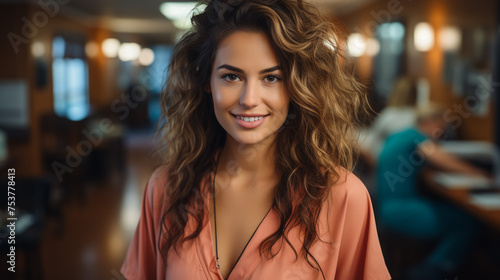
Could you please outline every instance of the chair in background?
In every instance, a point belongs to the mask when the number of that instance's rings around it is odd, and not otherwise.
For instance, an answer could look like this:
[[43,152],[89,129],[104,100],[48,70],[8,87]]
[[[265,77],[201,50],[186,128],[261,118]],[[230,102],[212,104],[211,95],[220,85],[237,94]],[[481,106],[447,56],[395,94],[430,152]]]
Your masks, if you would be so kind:
[[[53,176],[59,183],[57,187],[58,191],[62,193],[62,200],[68,199],[75,195],[79,199],[84,199],[83,190],[83,184],[86,180],[88,173],[88,160],[84,157],[78,156],[78,160],[70,155],[69,150],[76,151],[78,143],[82,140],[82,122],[75,122],[63,117],[58,116],[52,112],[40,116],[40,140],[43,167],[45,172]],[[55,163],[66,166],[70,171],[59,172],[61,174],[58,178]]]
[[[89,179],[94,182],[103,182],[109,179],[114,174],[123,180],[125,171],[126,154],[124,136],[124,126],[118,115],[112,111],[110,107],[106,106],[97,110],[84,120],[83,127],[86,131],[86,134],[93,140],[92,151],[88,157],[89,165]],[[116,182],[120,184],[124,182]]]

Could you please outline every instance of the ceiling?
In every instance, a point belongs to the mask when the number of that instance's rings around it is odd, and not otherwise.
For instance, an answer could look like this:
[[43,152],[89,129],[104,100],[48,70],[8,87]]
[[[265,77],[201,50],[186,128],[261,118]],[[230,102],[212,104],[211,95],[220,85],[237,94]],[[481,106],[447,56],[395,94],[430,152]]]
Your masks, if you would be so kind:
[[[89,14],[103,16],[109,16],[121,18],[137,18],[150,19],[161,18],[163,17],[158,8],[161,3],[166,2],[173,2],[175,1],[155,0],[144,0],[140,1],[134,0],[108,0],[104,1],[100,0],[70,0],[67,5],[71,7],[82,11]],[[345,13],[357,8],[371,1],[369,0],[305,0],[319,5],[330,13],[339,14]],[[188,1],[178,0],[177,2],[190,2]]]
[[[89,25],[101,26],[119,35],[138,35],[144,38],[158,38],[158,34],[175,34],[176,30],[172,23],[160,13],[159,6],[166,0],[69,0],[68,3],[60,6],[62,14]],[[338,15],[348,13],[374,0],[305,0],[317,4],[322,11],[329,15]],[[36,4],[38,0],[0,0],[0,3],[15,2],[30,2]],[[176,2],[181,2],[184,0],[176,0]]]
[[[166,2],[172,2],[174,1],[156,0],[144,0],[140,1],[134,0],[108,0],[104,1],[100,0],[70,0],[66,6],[69,6],[89,14],[103,16],[109,16],[123,18],[141,18],[148,19],[161,18],[163,17],[158,8],[161,3]],[[307,1],[315,3],[326,9],[329,13],[340,14],[345,13],[357,8],[371,1],[369,0],[305,0]],[[179,0],[175,2],[189,2],[184,0]]]

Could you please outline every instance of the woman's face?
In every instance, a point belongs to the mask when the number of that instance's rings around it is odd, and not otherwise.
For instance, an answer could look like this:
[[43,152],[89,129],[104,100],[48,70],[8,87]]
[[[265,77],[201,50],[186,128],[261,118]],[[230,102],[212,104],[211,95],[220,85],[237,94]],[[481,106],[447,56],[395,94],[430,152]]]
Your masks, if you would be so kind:
[[256,144],[265,140],[271,142],[275,137],[277,131],[285,121],[288,111],[289,98],[284,85],[282,72],[270,41],[264,33],[258,32],[237,31],[228,36],[221,42],[216,54],[211,74],[210,84],[216,118],[228,135],[241,144]]

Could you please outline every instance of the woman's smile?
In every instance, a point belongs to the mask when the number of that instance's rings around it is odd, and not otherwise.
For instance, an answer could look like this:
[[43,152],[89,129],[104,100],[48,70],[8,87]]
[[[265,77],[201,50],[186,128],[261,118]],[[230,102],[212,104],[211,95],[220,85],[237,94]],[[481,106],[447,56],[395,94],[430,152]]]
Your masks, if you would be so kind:
[[264,123],[264,122],[269,115],[269,114],[265,115],[259,114],[232,114],[237,124],[238,124],[242,127],[248,129],[252,129],[257,127]]

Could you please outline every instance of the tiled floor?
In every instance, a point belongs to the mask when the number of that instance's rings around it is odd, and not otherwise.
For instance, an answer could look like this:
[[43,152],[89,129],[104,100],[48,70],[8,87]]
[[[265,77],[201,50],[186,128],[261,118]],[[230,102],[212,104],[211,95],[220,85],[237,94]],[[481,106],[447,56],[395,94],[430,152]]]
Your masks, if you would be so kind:
[[112,279],[123,280],[117,274],[139,219],[141,202],[144,188],[149,176],[158,162],[151,154],[152,138],[151,134],[136,134],[127,138],[126,145],[126,168],[124,174],[113,173],[106,182],[96,183],[86,186],[85,196],[84,200],[72,199],[63,206],[65,221],[62,235],[59,237],[55,234],[57,225],[55,220],[49,220],[43,239],[42,249],[44,275],[46,280],[108,280]]

